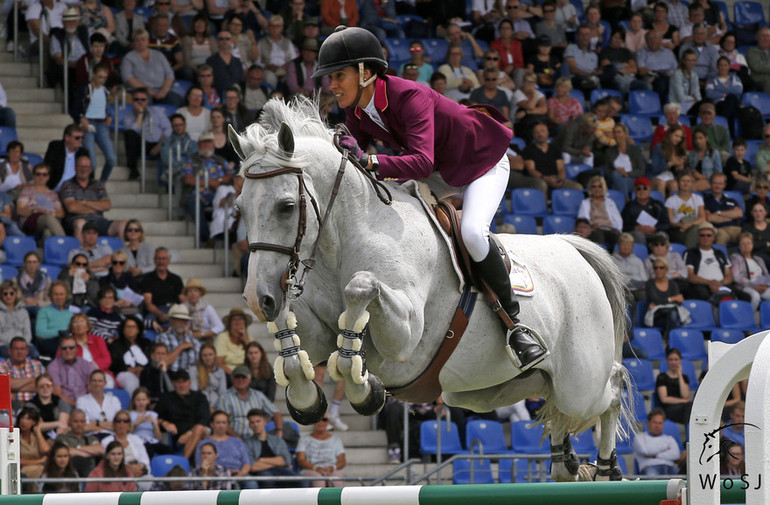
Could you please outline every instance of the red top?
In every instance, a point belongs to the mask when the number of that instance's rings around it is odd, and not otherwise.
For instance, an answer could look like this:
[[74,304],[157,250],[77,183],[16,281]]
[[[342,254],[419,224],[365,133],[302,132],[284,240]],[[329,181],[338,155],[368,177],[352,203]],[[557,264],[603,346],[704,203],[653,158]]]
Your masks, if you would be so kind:
[[[110,375],[112,375],[109,369],[111,365],[112,359],[106,344],[103,338],[92,334],[87,334],[87,343],[89,351],[92,356],[94,365],[99,369]],[[77,347],[77,355],[82,358],[83,356],[83,349],[79,344]],[[60,350],[57,350],[56,358],[60,355]]]
[[[135,482],[90,482],[86,484],[85,492],[137,492],[137,486]],[[103,459],[91,472],[88,476],[90,478],[100,478],[104,477],[104,468],[105,462]],[[134,476],[130,470],[126,468],[127,473],[126,477],[133,478]]]
[[346,125],[361,147],[367,146],[372,139],[380,139],[386,147],[402,152],[399,156],[378,155],[379,167],[378,176],[382,178],[411,179],[424,179],[437,170],[448,184],[457,187],[467,185],[488,171],[500,160],[510,144],[513,132],[488,114],[459,104],[422,84],[396,77],[384,76],[375,80],[374,105],[387,130],[383,130],[359,107],[346,109]]
[[[650,147],[650,151],[651,153],[655,145],[663,140],[668,129],[666,124],[661,124],[656,127]],[[689,152],[693,149],[691,129],[688,126],[680,124],[684,131],[687,149]]]
[[508,65],[513,64],[514,69],[524,68],[525,66],[521,43],[515,39],[511,39],[507,46],[503,43],[502,39],[497,39],[490,43],[490,49],[496,50],[500,55],[500,59],[498,62],[499,69],[504,71]]

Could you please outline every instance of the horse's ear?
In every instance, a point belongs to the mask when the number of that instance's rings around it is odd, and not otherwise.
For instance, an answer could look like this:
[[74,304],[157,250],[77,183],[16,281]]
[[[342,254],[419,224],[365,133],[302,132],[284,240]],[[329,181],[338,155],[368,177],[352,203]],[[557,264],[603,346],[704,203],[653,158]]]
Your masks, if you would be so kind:
[[231,124],[228,124],[228,138],[236,153],[243,162],[248,156],[246,149],[243,147],[248,146],[248,142],[235,131]]
[[290,157],[293,155],[295,147],[294,138],[293,133],[288,125],[284,122],[282,122],[280,130],[278,136],[279,147]]

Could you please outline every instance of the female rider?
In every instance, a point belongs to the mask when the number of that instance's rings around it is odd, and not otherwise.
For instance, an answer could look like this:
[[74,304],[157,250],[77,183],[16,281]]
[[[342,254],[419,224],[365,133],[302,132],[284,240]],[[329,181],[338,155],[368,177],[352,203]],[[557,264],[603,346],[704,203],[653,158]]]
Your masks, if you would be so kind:
[[[505,152],[513,133],[489,114],[462,106],[421,84],[385,74],[387,64],[379,40],[370,32],[361,28],[340,26],[323,42],[318,55],[318,68],[311,78],[330,75],[330,89],[335,95],[340,106],[346,109],[346,124],[353,137],[342,136],[340,143],[366,169],[376,173],[379,178],[424,179],[443,185],[445,192],[438,197],[445,197],[447,184],[456,193],[463,192],[462,236],[479,273],[497,295],[503,308],[515,325],[514,330],[508,332],[507,345],[512,347],[524,371],[543,359],[546,353],[526,327],[518,325],[519,304],[513,293],[506,268],[497,250],[489,245],[489,225],[505,193],[510,168]],[[386,147],[402,151],[400,156],[368,155],[357,146],[367,146],[373,138],[381,139]]]

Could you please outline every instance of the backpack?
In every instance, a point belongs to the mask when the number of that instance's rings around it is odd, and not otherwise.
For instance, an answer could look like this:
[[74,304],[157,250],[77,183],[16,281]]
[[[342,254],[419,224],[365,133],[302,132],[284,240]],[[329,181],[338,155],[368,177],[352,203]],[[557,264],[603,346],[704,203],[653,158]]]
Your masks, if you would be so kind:
[[742,136],[747,139],[761,139],[765,124],[761,112],[756,107],[744,105],[738,108],[737,116],[741,126]]

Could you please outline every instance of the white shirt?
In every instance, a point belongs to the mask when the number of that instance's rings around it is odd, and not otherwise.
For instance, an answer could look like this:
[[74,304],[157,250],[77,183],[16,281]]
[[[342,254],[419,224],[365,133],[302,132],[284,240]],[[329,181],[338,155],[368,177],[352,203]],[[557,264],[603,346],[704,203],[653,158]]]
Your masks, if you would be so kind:
[[14,174],[11,170],[9,165],[8,172],[6,178],[0,186],[0,191],[7,192],[15,188],[21,184],[20,172]]
[[[80,397],[76,401],[76,408],[83,410],[86,415],[86,420],[88,423],[96,421],[104,422],[107,421],[111,422],[117,413],[122,407],[119,399],[110,393],[105,393],[101,406],[91,394],[89,393]],[[103,432],[110,432],[107,430],[100,430]]]
[[73,152],[66,151],[66,147],[65,146],[66,155],[64,168],[62,176],[54,191],[58,192],[64,182],[72,178],[76,175],[75,172],[75,155],[77,151]]
[[665,207],[673,210],[673,223],[679,223],[684,217],[689,216],[698,217],[698,208],[704,206],[703,198],[699,194],[692,193],[689,199],[685,201],[680,198],[679,195],[673,195],[666,200]]
[[364,111],[370,118],[374,122],[381,127],[384,131],[388,132],[389,131],[386,127],[377,110],[374,104],[374,94],[370,100],[370,101],[364,109]]
[[[30,5],[27,9],[25,17],[25,21],[35,20],[39,20],[39,27],[41,32],[49,36],[51,28],[63,28],[63,21],[62,19],[64,11],[68,8],[66,4],[55,0],[51,9],[45,8],[49,16],[41,19],[41,15],[43,8],[42,3],[36,2]],[[34,44],[38,39],[30,29],[30,45]]]
[[[714,252],[713,248],[707,251],[700,249],[701,259],[699,267],[697,271],[698,276],[708,280],[715,280],[720,281],[724,279],[724,275],[716,258]],[[730,268],[729,260],[726,268]],[[692,269],[692,266],[687,267]]]

